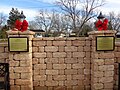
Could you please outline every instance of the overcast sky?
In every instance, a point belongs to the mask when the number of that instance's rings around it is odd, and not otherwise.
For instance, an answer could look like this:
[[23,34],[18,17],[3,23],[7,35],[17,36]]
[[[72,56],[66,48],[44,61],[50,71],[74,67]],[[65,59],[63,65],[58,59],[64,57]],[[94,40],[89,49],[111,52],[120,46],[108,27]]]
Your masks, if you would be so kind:
[[[41,8],[45,9],[49,9],[56,8],[56,7],[53,3],[57,0],[1,0],[0,3],[0,12],[4,13],[4,14],[8,15],[12,7],[17,8],[18,8],[19,11],[23,10],[27,20],[33,20],[35,16],[36,15],[37,15],[38,10],[43,9]],[[101,11],[104,13],[109,13],[110,11],[114,11],[115,13],[119,13],[120,11],[120,7],[119,9],[120,5],[120,0],[106,0],[106,4],[100,8],[100,12]]]

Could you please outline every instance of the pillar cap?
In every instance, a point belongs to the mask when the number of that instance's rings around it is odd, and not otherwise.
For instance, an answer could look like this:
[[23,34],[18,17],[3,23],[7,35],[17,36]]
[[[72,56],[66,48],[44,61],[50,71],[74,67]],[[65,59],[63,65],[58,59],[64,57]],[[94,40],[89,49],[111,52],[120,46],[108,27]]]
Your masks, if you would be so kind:
[[19,31],[7,30],[9,31],[6,31],[8,35],[34,35],[35,33],[36,32],[30,31],[28,30],[23,32]]
[[94,35],[107,34],[116,34],[117,31],[115,30],[107,30],[105,31],[94,31],[88,32],[88,35]]

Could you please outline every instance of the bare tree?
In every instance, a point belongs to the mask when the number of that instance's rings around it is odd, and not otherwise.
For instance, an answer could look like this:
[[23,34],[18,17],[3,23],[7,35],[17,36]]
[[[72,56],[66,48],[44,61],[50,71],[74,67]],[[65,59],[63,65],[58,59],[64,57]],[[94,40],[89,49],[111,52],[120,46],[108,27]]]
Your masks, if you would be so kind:
[[0,40],[2,38],[6,38],[7,36],[6,32],[8,29],[9,28],[5,25],[6,21],[6,17],[7,19],[6,15],[5,15],[2,13],[0,13]]
[[29,21],[29,28],[32,29],[42,29],[38,24],[36,21]]
[[70,33],[72,28],[71,18],[66,15],[62,14],[61,18],[61,22],[62,26],[61,24],[61,29],[66,33]]
[[2,13],[0,13],[0,29],[4,23],[5,25],[6,20],[6,16]]
[[47,33],[49,32],[51,27],[52,27],[52,19],[50,13],[49,14],[47,10],[40,10],[39,13],[40,14],[35,17],[35,21],[39,27],[39,28],[43,28]]
[[[66,30],[68,30],[70,27],[71,29],[70,17],[69,17],[65,15],[59,13],[61,12],[58,12],[54,10],[53,10],[50,12],[46,10],[40,10],[38,15],[35,17],[35,21],[30,22],[30,27],[32,28],[36,28],[36,27],[40,29],[42,29],[46,31],[46,34],[53,33],[55,33],[57,36],[60,35],[61,32],[64,32],[65,34]],[[68,32],[70,31],[66,31]]]
[[108,18],[109,16],[109,27],[112,27],[110,29],[116,30],[119,31],[120,29],[120,13],[116,14],[114,12],[110,12]]
[[56,31],[60,34],[61,33],[65,33],[69,31],[67,30],[71,27],[71,23],[68,22],[70,22],[70,18],[69,17],[59,13],[55,13],[52,17],[53,17],[52,21],[53,23],[52,27],[54,31]]
[[63,9],[63,13],[64,13],[71,18],[72,22],[72,29],[77,32],[77,35],[79,35],[82,30],[83,27],[85,23],[96,16],[97,8],[103,6],[105,4],[103,0],[60,0],[55,3],[61,8],[62,11]]

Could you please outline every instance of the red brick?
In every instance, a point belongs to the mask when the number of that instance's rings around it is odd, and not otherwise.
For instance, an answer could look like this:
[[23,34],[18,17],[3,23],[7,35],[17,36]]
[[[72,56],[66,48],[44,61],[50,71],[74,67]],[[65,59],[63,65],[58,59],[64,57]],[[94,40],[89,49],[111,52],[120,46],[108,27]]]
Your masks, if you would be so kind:
[[49,81],[53,80],[53,75],[47,75],[47,81]]
[[51,75],[58,75],[58,70],[46,70],[46,74]]
[[65,72],[66,75],[77,74],[77,70],[75,69],[66,69]]
[[90,40],[86,40],[86,46],[90,46],[91,45],[91,41]]
[[67,76],[67,80],[72,80],[72,75],[65,75]]
[[52,79],[60,81],[66,80],[66,75],[56,75],[52,77],[54,78]]
[[31,66],[31,65],[30,61],[26,61],[28,60],[24,61],[20,61],[20,66],[25,67],[23,66],[27,67]]
[[73,80],[84,80],[84,75],[73,75],[72,79],[73,77]]
[[66,69],[66,64],[53,64],[53,69]]
[[63,70],[59,70],[58,74],[60,75],[64,75],[65,73],[65,71]]
[[22,73],[25,72],[31,72],[32,69],[29,67],[15,67],[14,70],[14,72]]
[[115,57],[119,58],[120,57],[120,53],[119,52],[115,52]]
[[91,50],[90,46],[84,46],[84,51],[90,51]]
[[85,45],[85,41],[74,40],[73,42],[72,40],[72,45],[77,46],[84,46]]
[[112,90],[113,88],[113,83],[105,83],[104,86],[105,89],[111,89]]
[[45,63],[52,64],[50,63],[57,64],[59,60],[57,59],[59,58],[46,58],[45,61]]
[[45,64],[45,59],[43,58],[39,58],[38,61],[40,64]]
[[45,50],[46,49],[42,46],[39,46],[39,52],[44,52]]
[[94,72],[94,77],[101,77],[99,78],[103,77],[104,73],[101,71],[98,71]]
[[9,80],[9,82],[11,86],[14,85],[14,80],[10,79],[12,80]]
[[0,47],[0,53],[3,53],[4,51],[4,47]]
[[20,79],[16,79],[15,82],[16,85],[31,85],[32,81],[23,79],[24,80]]
[[47,46],[52,46],[52,41],[47,41]]
[[66,46],[71,46],[72,45],[71,41],[66,41]]
[[44,52],[42,53],[33,53],[33,57],[37,58],[46,57],[46,53]]
[[65,59],[63,58],[59,58],[59,64],[65,64]]
[[21,79],[31,79],[32,75],[32,73],[21,73]]
[[33,46],[45,46],[46,45],[46,41],[33,41]]
[[34,78],[35,81],[40,80],[41,81],[45,81],[47,79],[46,76],[47,75],[35,75]]
[[72,67],[72,65],[70,64],[66,64],[66,68],[69,69],[73,68]]
[[38,64],[38,58],[32,58],[32,64]]
[[13,61],[9,61],[9,66],[14,67],[15,66],[19,66],[20,65],[19,61],[15,61],[11,60]]
[[54,46],[46,46],[45,49],[46,52],[57,52],[58,51],[58,47]]
[[84,73],[85,75],[89,75],[90,73],[90,69],[84,69]]
[[78,46],[78,50],[79,52],[83,52],[84,47],[82,46]]
[[65,83],[66,86],[77,85],[78,83],[78,81],[76,80],[69,80],[65,81]]
[[31,86],[32,87],[28,86],[21,86],[21,90],[32,90],[33,87]]
[[48,90],[46,86],[36,86],[38,87],[34,87],[34,90]]
[[77,47],[73,46],[67,46],[66,48],[65,46],[65,51],[68,52],[73,52],[77,51]]
[[114,64],[114,59],[105,59],[105,63],[106,65],[110,65]]
[[21,90],[19,85],[13,85],[15,86],[10,86],[10,90]]
[[85,57],[85,52],[73,52],[73,57]]
[[39,48],[38,50],[38,47],[32,47],[32,51],[34,52],[38,52]]
[[34,64],[34,69],[41,69],[39,70],[43,69],[46,69],[46,64],[36,64],[35,66]]
[[39,70],[39,74],[41,75],[45,75],[46,71],[45,73],[45,70]]
[[53,52],[53,57],[66,57],[66,53],[64,52],[55,52],[54,54]]
[[114,53],[110,52],[112,53],[100,53],[98,56],[98,58],[102,58],[109,59],[114,58]]
[[53,56],[51,52],[47,52],[47,58],[52,58]]
[[104,74],[105,72],[105,77],[115,76],[114,75],[114,71],[105,71]]
[[53,67],[52,63],[48,63],[47,66],[48,71],[49,70],[53,69]]
[[[53,88],[55,89],[49,89],[52,90],[67,90],[66,87],[60,84],[58,84],[60,85]],[[60,82],[61,82],[61,81],[60,80]]]
[[3,59],[8,58],[9,54],[8,56],[8,53],[1,53],[0,55],[0,59]]
[[101,89],[102,90],[103,88],[103,84],[101,83],[97,83],[95,84],[94,85],[94,89],[96,90]]
[[42,37],[42,40],[49,41],[51,41],[55,39],[55,37]]
[[84,68],[84,64],[73,64],[72,67],[74,69],[79,69]]
[[10,73],[10,79],[19,79],[20,78],[20,74],[18,73]]
[[63,46],[59,46],[59,52],[64,52],[65,51],[65,47]]
[[66,41],[53,41],[53,45],[56,46],[65,46],[66,45]]
[[40,73],[38,68],[36,69],[34,69],[33,72],[34,75],[39,75]]
[[40,81],[40,85],[39,83],[40,86],[45,86],[45,81]]
[[104,83],[109,83],[113,82],[114,78],[113,80],[113,77],[101,77],[99,80],[99,82]]
[[72,52],[66,52],[67,55],[66,56],[67,58],[71,58],[72,56]]
[[58,81],[47,81],[45,82],[46,86],[58,86]]

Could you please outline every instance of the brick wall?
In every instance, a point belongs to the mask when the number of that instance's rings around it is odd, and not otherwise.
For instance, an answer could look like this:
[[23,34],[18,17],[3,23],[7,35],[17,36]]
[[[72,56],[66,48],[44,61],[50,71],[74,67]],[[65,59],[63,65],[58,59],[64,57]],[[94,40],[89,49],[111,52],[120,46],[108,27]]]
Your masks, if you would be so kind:
[[89,37],[91,37],[92,41],[91,50],[92,54],[91,52],[91,90],[113,90],[114,86],[114,68],[115,54],[114,56],[115,51],[114,50],[112,51],[96,51],[96,37],[101,35],[102,36],[115,36],[115,31],[100,31],[102,32],[96,31],[91,32],[89,33]]
[[[8,52],[8,44],[6,43],[0,43],[0,63],[4,63],[5,62],[9,63],[10,67],[9,69],[10,75],[10,84],[12,89],[10,90],[30,90],[24,85],[29,84],[31,87],[31,78],[32,80],[33,86],[33,90],[91,90],[89,89],[96,90],[104,90],[102,89],[109,90],[105,88],[114,88],[114,90],[117,90],[118,86],[118,63],[120,63],[120,44],[118,41],[115,46],[115,51],[101,52],[96,52],[95,47],[95,41],[93,37],[92,36],[86,37],[77,37],[61,38],[57,37],[41,38],[33,38],[33,40],[30,34],[29,41],[29,46],[30,52],[23,53],[18,53]],[[30,85],[28,82],[20,81],[23,79],[29,79],[30,83]],[[26,66],[29,66],[31,71],[27,70]],[[28,61],[28,55],[32,60],[33,61]],[[104,66],[107,67],[108,70],[105,70]],[[91,66],[95,67],[97,65],[96,69]],[[92,85],[94,88],[96,89],[92,89]],[[99,71],[101,72],[95,72],[97,71],[95,70]],[[109,78],[104,78],[105,76]],[[92,84],[95,83],[95,86]],[[98,32],[95,33],[98,34]],[[109,34],[108,31],[107,34]],[[19,73],[19,75],[16,74]],[[93,73],[94,70],[94,75]]]
[[28,52],[10,52],[8,53],[9,57],[9,72],[10,86],[10,90],[33,90],[33,86],[32,71],[32,41],[33,35],[34,33],[30,31],[21,32],[19,31],[15,31],[9,30],[8,32],[7,30],[8,37],[28,37],[29,47],[28,46],[29,50]]
[[56,90],[64,90],[67,88],[70,90],[82,90],[84,89],[89,90],[90,88],[90,53],[91,49],[90,47],[91,43],[88,37],[84,38],[80,37],[81,38],[34,38],[33,41],[33,85],[35,90],[53,90],[53,88]]
[[120,42],[116,42],[116,43],[115,47],[116,45],[115,52],[115,60],[114,67],[115,65],[114,74],[115,72],[114,77],[114,81],[115,79],[114,84],[114,90],[118,90],[118,75],[119,71],[118,73],[119,70],[118,69],[120,61]]
[[[8,63],[9,61],[8,56],[9,58],[8,51],[8,44],[6,43],[0,43],[0,63]],[[3,81],[4,79],[4,77],[0,77],[0,81]]]
[[6,64],[9,60],[8,57],[9,59],[8,50],[8,44],[6,43],[0,43],[0,63],[5,63],[6,61]]

